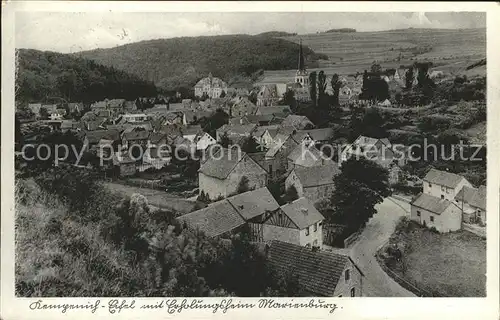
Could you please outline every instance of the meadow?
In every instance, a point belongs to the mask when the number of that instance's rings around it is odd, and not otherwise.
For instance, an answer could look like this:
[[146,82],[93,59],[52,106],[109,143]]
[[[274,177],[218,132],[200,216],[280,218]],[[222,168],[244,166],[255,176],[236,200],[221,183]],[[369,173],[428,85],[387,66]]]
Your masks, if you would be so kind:
[[[308,70],[313,71],[324,70],[328,76],[335,73],[342,75],[355,74],[369,68],[375,60],[385,68],[397,68],[403,65],[410,65],[417,61],[431,61],[434,65],[433,70],[438,70],[450,75],[471,74],[465,69],[469,65],[486,57],[486,29],[467,29],[459,30],[437,29],[405,29],[399,30],[376,32],[334,33],[326,33],[290,36],[282,38],[297,43],[301,40],[304,45],[309,47],[316,52],[327,55],[329,60],[319,60],[319,68]],[[264,76],[259,83],[266,83],[287,82],[295,76],[295,69],[281,70],[265,71]],[[485,75],[485,68],[479,68],[479,74],[475,68],[474,75]]]

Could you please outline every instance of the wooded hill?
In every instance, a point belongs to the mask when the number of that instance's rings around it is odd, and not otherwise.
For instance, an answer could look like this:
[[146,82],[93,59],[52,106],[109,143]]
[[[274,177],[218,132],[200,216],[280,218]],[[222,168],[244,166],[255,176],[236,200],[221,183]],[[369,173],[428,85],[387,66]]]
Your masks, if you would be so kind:
[[[78,53],[74,55],[94,60],[99,63],[116,68],[148,80],[165,89],[175,89],[183,87],[192,88],[197,81],[210,73],[230,83],[233,76],[240,75],[250,76],[260,70],[272,70],[293,69],[297,68],[299,45],[289,41],[264,35],[225,35],[222,36],[184,37],[143,41],[107,49],[98,49]],[[309,69],[314,66],[319,59],[328,59],[325,55],[317,54],[309,48],[305,47],[304,51]]]
[[152,82],[145,81],[136,76],[98,63],[94,61],[71,55],[53,52],[28,49],[18,49],[17,53],[16,102],[43,102],[55,98],[61,98],[71,101],[93,102],[107,98],[123,98],[132,100],[140,96],[154,96],[158,91]]

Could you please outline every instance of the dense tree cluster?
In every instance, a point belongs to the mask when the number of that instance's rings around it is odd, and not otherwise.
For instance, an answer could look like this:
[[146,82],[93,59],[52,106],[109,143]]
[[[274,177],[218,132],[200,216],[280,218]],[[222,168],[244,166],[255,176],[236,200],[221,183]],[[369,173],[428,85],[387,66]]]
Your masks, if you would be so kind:
[[380,101],[390,98],[389,91],[389,87],[386,81],[382,77],[382,73],[381,66],[377,64],[373,64],[369,73],[366,69],[363,74],[363,82],[362,91],[359,96],[359,99],[363,100]]
[[328,212],[326,218],[328,222],[339,224],[347,226],[347,232],[352,233],[363,227],[376,212],[375,205],[382,202],[384,198],[390,195],[390,191],[388,181],[388,171],[376,163],[361,157],[360,159],[356,159],[352,158],[342,163],[341,169],[341,173],[334,178],[336,187],[331,200],[332,206],[332,210]]
[[157,89],[152,82],[145,81],[136,76],[131,75],[108,66],[102,65],[94,61],[77,57],[72,55],[27,49],[18,49],[17,65],[18,69],[16,81],[16,100],[26,102],[41,102],[50,101],[55,98],[72,102],[76,101],[88,103],[102,100],[106,98],[123,98],[134,101],[137,97],[152,96],[157,95]]
[[247,230],[243,230],[229,239],[209,239],[199,232],[190,231],[176,220],[177,213],[151,209],[145,197],[137,194],[124,198],[109,191],[84,170],[57,167],[47,171],[34,179],[19,179],[16,186],[17,211],[16,222],[16,294],[22,296],[231,296],[294,296],[300,292],[294,275],[277,273],[268,263],[262,250],[248,241]]

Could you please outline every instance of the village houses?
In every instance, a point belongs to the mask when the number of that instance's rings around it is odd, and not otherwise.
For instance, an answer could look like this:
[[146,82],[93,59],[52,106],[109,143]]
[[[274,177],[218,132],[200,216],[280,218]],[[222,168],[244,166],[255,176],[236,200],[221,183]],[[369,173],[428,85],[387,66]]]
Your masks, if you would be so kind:
[[373,138],[360,135],[354,142],[343,149],[339,157],[339,164],[346,161],[352,157],[364,157],[369,160],[373,161],[385,168],[389,170],[389,182],[392,184],[398,183],[401,179],[402,170],[401,169],[407,162],[406,151],[407,153],[407,148],[403,146],[393,146],[387,138]]
[[223,92],[227,95],[228,89],[227,83],[223,81],[219,78],[211,76],[213,75],[210,72],[208,76],[198,81],[194,87],[194,93],[196,97],[203,97],[205,94],[209,98],[219,98]]
[[216,130],[216,139],[220,142],[223,136],[226,135],[234,142],[238,141],[242,138],[251,136],[258,126],[255,124],[248,124],[244,125],[242,124],[230,125],[226,124]]
[[[471,213],[465,205],[472,202],[480,206],[485,206],[481,203],[480,196],[477,203],[467,195],[473,187],[464,177],[453,173],[431,169],[426,175],[423,180],[423,192],[411,202],[411,219],[429,228],[434,227],[437,231],[442,232],[456,231],[462,229],[462,224],[464,212],[470,218]],[[478,212],[480,217],[481,211]]]
[[310,249],[302,246],[281,241],[272,241],[267,249],[267,257],[271,265],[281,272],[285,273],[292,272],[297,275],[300,288],[304,291],[302,296],[343,297],[358,297],[363,296],[363,282],[364,274],[355,263],[348,255],[325,251],[313,251]]
[[324,218],[307,198],[303,197],[280,207],[274,198],[266,187],[262,187],[231,196],[213,203],[202,209],[183,215],[178,218],[181,222],[185,222],[190,228],[200,230],[210,237],[223,237],[229,234],[241,230],[242,225],[248,225],[252,241],[263,242],[278,240],[303,246],[322,248],[322,222]]
[[338,166],[335,162],[320,151],[313,145],[307,145],[300,143],[288,154],[287,159],[287,169],[291,170],[295,168],[299,168],[321,166],[325,165]]
[[296,167],[292,169],[285,181],[285,187],[288,191],[292,186],[296,189],[298,197],[305,197],[314,203],[316,203],[322,200],[326,200],[330,198],[335,190],[334,177],[340,173],[338,165],[329,163],[331,164],[309,167]]
[[271,147],[267,151],[264,156],[262,165],[269,173],[273,177],[283,174],[287,171],[288,167],[288,156],[298,144],[292,137],[291,135],[277,134],[274,138]]
[[195,139],[194,141],[196,144],[196,150],[202,151],[207,150],[207,148],[217,143],[216,139],[214,138],[209,134],[205,132],[201,132],[203,133],[198,134]]
[[478,188],[473,188],[465,185],[455,198],[455,201],[462,210],[463,212],[463,223],[476,223],[486,225],[486,186],[481,186]]
[[179,220],[186,223],[188,227],[202,231],[209,237],[224,237],[233,232],[240,230],[243,225],[248,225],[250,232],[251,240],[260,242],[264,241],[262,226],[262,222],[268,218],[271,213],[280,209],[279,205],[266,187],[263,187],[238,194],[210,204],[205,208],[197,210],[179,217]]
[[202,164],[199,170],[199,192],[204,194],[210,199],[226,198],[237,193],[239,186],[243,183],[249,188],[260,188],[266,186],[268,181],[268,173],[256,162],[244,152],[235,148],[228,149],[220,148],[220,150]]
[[311,248],[321,248],[323,244],[322,224],[324,217],[317,210],[309,199],[302,197],[292,202],[281,206],[279,210],[272,212],[268,218],[263,221],[263,237],[264,241],[277,240]]

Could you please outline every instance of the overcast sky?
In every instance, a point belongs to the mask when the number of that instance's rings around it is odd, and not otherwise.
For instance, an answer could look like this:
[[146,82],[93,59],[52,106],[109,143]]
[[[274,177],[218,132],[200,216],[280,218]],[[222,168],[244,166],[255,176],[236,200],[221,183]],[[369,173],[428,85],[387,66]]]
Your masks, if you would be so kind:
[[295,32],[301,34],[327,30],[333,28],[354,28],[360,31],[374,31],[405,28],[482,28],[486,26],[486,16],[482,13],[449,12],[435,13],[380,13],[301,13],[297,12],[289,13],[127,13],[113,12],[99,13],[95,12],[73,13],[59,12],[55,13],[45,12],[16,12],[16,48],[27,48],[56,51],[65,53],[100,48],[107,48],[143,40],[189,36],[233,34],[240,33],[255,34],[267,31],[280,31]]

